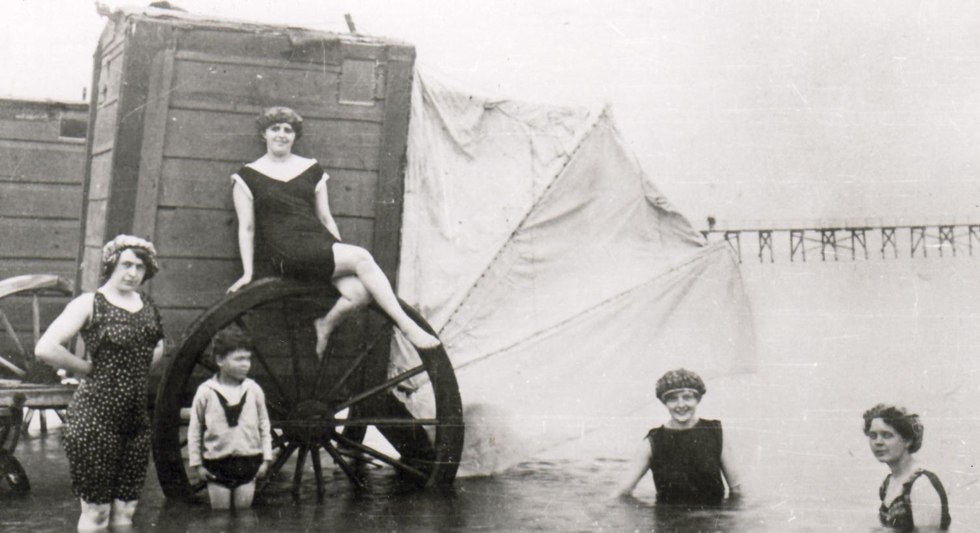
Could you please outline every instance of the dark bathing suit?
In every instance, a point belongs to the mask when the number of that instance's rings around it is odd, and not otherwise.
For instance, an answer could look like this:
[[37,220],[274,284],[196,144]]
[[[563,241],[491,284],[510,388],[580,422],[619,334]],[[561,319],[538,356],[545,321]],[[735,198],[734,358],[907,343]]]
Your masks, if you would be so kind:
[[305,280],[331,281],[334,271],[333,243],[339,242],[323,225],[317,217],[315,193],[317,185],[325,174],[319,163],[313,162],[310,167],[288,181],[276,180],[248,166],[242,167],[238,172],[252,196],[255,216],[256,236],[255,270],[257,276],[275,275]]
[[163,333],[158,312],[148,297],[141,295],[144,307],[135,313],[111,304],[101,292],[95,292],[91,321],[80,332],[92,361],[92,371],[82,382],[69,405],[63,439],[65,451],[69,461],[73,492],[87,503],[108,504],[115,499],[126,501],[138,500],[142,490],[149,458],[150,434],[147,410],[147,381],[154,350]]
[[879,511],[879,519],[883,525],[905,531],[911,531],[915,527],[912,513],[911,494],[913,483],[921,476],[925,476],[939,495],[941,504],[941,519],[940,528],[944,530],[950,526],[951,518],[948,508],[948,499],[943,486],[938,477],[932,472],[920,469],[913,474],[903,485],[901,494],[886,506],[884,501],[892,475],[887,475],[879,490],[880,498],[882,502]]
[[650,467],[656,487],[658,503],[697,506],[721,504],[725,491],[721,473],[722,429],[720,421],[701,419],[690,429],[674,430],[662,426],[651,430],[647,436],[652,448]]

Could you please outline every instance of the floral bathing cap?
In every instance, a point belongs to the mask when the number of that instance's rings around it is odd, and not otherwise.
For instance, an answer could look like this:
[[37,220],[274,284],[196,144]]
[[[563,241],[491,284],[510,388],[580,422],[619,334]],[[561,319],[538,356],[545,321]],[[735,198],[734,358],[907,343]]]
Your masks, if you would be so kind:
[[702,379],[697,373],[681,368],[665,372],[665,374],[656,382],[656,395],[662,402],[668,393],[678,390],[685,389],[696,391],[700,397],[706,394],[706,388]]
[[120,234],[103,246],[102,253],[102,270],[103,278],[107,279],[115,267],[121,252],[127,249],[140,250],[136,253],[144,262],[146,269],[144,281],[151,279],[159,270],[159,264],[156,257],[157,253],[154,246],[151,242],[136,236]]

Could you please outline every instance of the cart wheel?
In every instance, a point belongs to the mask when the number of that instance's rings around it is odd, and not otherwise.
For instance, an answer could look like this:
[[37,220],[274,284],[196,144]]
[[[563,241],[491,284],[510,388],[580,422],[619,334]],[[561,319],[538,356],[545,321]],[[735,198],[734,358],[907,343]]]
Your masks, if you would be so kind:
[[28,492],[30,489],[30,484],[26,472],[17,459],[6,450],[0,449],[0,477],[7,482],[14,491],[19,492]]
[[[40,337],[42,320],[41,296],[50,296],[67,297],[72,295],[72,283],[55,275],[40,274],[18,276],[0,280],[0,326],[6,331],[6,340],[3,345],[6,349],[0,350],[0,367],[27,381],[37,382],[41,369],[48,370],[45,366],[37,365],[33,353],[34,346]],[[33,342],[27,344],[18,333],[10,318],[12,316],[25,320],[29,314]],[[53,379],[55,371],[51,370],[48,377]]]
[[[404,354],[398,359],[409,363],[389,363],[394,328],[389,317],[373,304],[359,314],[346,320],[331,337],[327,354],[321,359],[316,356],[313,321],[331,307],[339,295],[332,285],[314,285],[268,277],[220,300],[189,326],[161,380],[154,409],[153,453],[159,480],[167,498],[187,498],[206,486],[202,482],[190,483],[197,474],[188,475],[185,438],[191,401],[198,385],[217,371],[206,349],[215,333],[234,322],[248,332],[255,343],[250,376],[262,386],[271,420],[275,458],[261,490],[281,471],[291,457],[295,456],[292,490],[298,495],[307,457],[311,460],[319,496],[325,491],[321,453],[325,452],[357,489],[366,486],[360,468],[365,460],[391,468],[420,487],[451,483],[455,477],[463,442],[462,409],[455,375],[443,347]],[[362,442],[367,426],[374,426],[388,442],[376,444]],[[435,333],[417,312],[402,302],[403,309],[425,330]]]

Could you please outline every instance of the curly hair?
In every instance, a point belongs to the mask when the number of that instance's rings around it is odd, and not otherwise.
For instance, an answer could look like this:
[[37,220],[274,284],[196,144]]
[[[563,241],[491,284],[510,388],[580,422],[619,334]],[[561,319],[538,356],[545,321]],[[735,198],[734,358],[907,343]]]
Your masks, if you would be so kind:
[[239,350],[246,350],[250,352],[254,351],[254,342],[250,336],[238,326],[233,324],[217,332],[212,338],[209,350],[215,362],[219,361],[232,352]]
[[863,416],[865,436],[869,433],[871,424],[874,419],[881,419],[884,423],[892,428],[904,439],[909,442],[909,453],[915,453],[921,448],[924,434],[924,427],[917,414],[907,412],[905,408],[897,406],[882,404],[878,404],[864,412]]
[[261,114],[257,117],[256,123],[260,137],[267,128],[275,124],[282,123],[288,123],[293,129],[296,135],[296,140],[301,139],[303,132],[303,118],[296,112],[290,108],[282,106],[275,106],[264,109]]
[[144,239],[134,236],[121,234],[105,244],[102,250],[101,275],[101,282],[105,283],[112,275],[118,263],[121,253],[130,249],[143,263],[146,269],[142,282],[144,283],[154,277],[160,268],[156,255],[156,250],[152,243]]

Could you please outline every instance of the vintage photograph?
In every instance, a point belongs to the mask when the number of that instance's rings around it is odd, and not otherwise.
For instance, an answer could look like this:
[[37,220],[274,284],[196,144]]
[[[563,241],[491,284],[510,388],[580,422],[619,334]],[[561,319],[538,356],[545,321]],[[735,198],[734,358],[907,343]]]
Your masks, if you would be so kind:
[[5,0],[0,9],[0,308],[0,530],[14,532],[112,531],[207,532],[792,532],[980,531],[980,184],[980,3],[915,1],[633,0],[338,0]]

